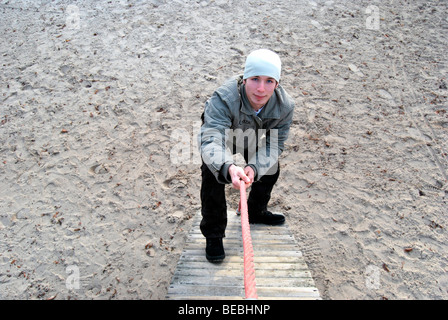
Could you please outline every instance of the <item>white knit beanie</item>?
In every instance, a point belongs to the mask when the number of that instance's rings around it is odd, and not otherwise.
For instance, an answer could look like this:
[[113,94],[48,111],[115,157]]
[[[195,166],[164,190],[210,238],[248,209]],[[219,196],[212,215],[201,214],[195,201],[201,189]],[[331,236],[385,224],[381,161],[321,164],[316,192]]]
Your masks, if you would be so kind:
[[266,76],[274,78],[278,83],[280,79],[281,69],[281,61],[278,55],[272,51],[267,49],[260,49],[252,52],[247,56],[245,67],[243,79],[245,79],[256,76]]

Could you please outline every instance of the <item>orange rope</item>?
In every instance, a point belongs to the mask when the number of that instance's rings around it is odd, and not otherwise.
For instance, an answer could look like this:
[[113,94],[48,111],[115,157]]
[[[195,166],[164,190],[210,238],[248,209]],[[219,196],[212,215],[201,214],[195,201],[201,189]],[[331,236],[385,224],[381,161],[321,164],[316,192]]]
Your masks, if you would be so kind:
[[244,258],[244,282],[246,299],[258,299],[256,288],[255,279],[254,256],[248,216],[248,211],[246,191],[246,185],[244,181],[240,181],[240,201],[238,210],[241,214],[241,222],[243,242]]

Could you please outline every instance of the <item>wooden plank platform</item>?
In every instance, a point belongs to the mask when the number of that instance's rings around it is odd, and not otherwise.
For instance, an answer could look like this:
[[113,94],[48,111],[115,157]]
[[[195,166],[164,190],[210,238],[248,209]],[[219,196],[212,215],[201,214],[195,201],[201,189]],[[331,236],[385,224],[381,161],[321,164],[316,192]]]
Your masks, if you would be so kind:
[[[226,257],[222,263],[209,263],[205,257],[205,240],[199,228],[201,217],[200,211],[195,215],[192,228],[172,279],[166,298],[180,300],[196,300],[205,299],[209,300],[232,299],[242,300],[245,296],[244,283],[243,250],[241,226],[241,218],[233,212],[228,211],[228,223],[224,245]],[[257,293],[260,299],[274,300],[319,299],[321,298],[296,242],[286,223],[280,226],[268,226],[256,224],[250,224],[253,247]]]

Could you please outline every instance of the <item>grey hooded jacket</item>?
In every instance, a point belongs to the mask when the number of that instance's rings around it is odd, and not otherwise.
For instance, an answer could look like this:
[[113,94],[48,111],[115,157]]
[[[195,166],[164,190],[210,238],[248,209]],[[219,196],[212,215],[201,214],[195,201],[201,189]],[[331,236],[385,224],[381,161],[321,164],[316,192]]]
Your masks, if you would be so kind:
[[203,116],[203,124],[198,138],[202,160],[220,183],[230,183],[231,181],[228,175],[228,167],[235,162],[232,154],[239,153],[246,156],[247,165],[251,166],[255,172],[255,181],[259,180],[263,175],[274,174],[277,169],[278,158],[282,152],[289,132],[292,121],[294,108],[294,102],[280,84],[260,113],[257,116],[246,98],[242,76],[238,76],[229,80],[214,92],[211,98],[206,102]]

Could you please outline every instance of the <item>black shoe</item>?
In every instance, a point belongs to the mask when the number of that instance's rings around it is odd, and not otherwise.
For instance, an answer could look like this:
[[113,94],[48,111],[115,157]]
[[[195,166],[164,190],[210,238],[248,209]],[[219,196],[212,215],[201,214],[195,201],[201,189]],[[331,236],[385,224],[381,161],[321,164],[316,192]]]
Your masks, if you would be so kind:
[[224,250],[222,238],[206,238],[206,258],[211,262],[221,262],[225,257],[225,252]]
[[284,223],[286,218],[282,215],[278,214],[274,214],[268,211],[265,211],[259,214],[249,215],[249,223],[253,224],[260,223],[258,224],[275,225],[279,225]]

